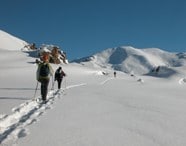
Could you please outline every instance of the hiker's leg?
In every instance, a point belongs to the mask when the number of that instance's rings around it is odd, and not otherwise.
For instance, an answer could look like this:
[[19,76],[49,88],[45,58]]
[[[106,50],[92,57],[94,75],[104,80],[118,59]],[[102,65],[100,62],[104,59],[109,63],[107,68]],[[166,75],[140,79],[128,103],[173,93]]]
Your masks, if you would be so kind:
[[44,81],[43,79],[41,86],[41,90],[42,100],[46,100],[47,95],[48,91],[48,89],[49,79],[45,79]]
[[61,85],[62,79],[59,79],[59,82],[58,89],[62,88],[61,87]]
[[44,84],[45,83],[41,82],[41,96],[43,100],[44,94]]

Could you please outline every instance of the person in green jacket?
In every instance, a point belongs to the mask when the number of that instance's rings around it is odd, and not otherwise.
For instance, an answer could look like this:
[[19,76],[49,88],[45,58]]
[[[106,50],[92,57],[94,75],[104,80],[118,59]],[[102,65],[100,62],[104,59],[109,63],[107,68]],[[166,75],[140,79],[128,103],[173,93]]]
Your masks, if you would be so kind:
[[41,96],[44,103],[46,103],[47,95],[48,91],[48,87],[50,79],[50,76],[53,76],[53,70],[50,64],[49,63],[49,58],[48,54],[44,54],[46,55],[43,55],[42,60],[43,61],[38,63],[37,75],[37,79],[41,84]]

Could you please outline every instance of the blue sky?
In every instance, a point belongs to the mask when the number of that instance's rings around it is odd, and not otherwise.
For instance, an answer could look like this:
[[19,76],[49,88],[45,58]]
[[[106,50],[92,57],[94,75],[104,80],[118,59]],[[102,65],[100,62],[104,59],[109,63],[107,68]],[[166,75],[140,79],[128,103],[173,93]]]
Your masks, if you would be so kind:
[[42,44],[53,44],[58,46],[67,53],[67,56],[70,60],[87,56],[94,54],[108,48],[123,46],[132,46],[138,48],[149,48],[154,47],[173,52],[186,52],[186,0],[0,0],[0,29],[9,33],[30,43],[35,43],[38,47]]

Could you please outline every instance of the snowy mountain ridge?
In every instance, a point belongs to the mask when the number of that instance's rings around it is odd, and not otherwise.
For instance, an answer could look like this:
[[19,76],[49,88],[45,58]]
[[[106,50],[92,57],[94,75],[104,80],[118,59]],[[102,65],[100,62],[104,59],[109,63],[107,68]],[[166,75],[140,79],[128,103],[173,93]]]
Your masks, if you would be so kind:
[[[164,67],[164,71],[166,71],[176,67],[185,66],[186,66],[186,54],[184,53],[172,53],[156,48],[139,49],[129,46],[123,46],[119,47],[106,49],[101,52],[95,54],[91,56],[82,58],[72,61],[73,62],[79,63],[88,67],[91,67],[101,69],[108,69],[121,71],[126,73],[143,75],[141,74],[147,74],[151,73],[151,71],[160,66]],[[3,49],[8,51],[11,50],[23,50],[24,47],[30,44],[5,32],[1,30],[0,31],[0,49]]]
[[173,53],[167,52],[157,48],[139,49],[129,46],[121,46],[123,47],[110,48],[103,51],[94,55],[76,60],[73,61],[76,62],[80,63],[84,65],[98,67],[108,68],[128,73],[141,74],[146,74],[150,72],[155,68],[159,66],[173,67],[177,67],[186,65],[186,54],[184,53]]
[[23,47],[29,44],[27,42],[20,39],[1,30],[0,31],[0,49],[10,50],[14,51],[12,50],[16,51],[14,50],[21,50],[23,48],[25,48]]
[[7,52],[7,54],[11,55],[10,52],[10,51],[19,52],[24,52],[28,53],[30,57],[39,58],[41,59],[42,54],[45,53],[49,54],[50,57],[49,62],[52,63],[58,64],[63,63],[68,63],[68,61],[66,57],[66,53],[59,49],[61,48],[57,47],[59,46],[53,45],[42,44],[41,47],[37,48],[35,43],[30,44],[20,39],[5,32],[1,30],[0,31],[0,50],[3,51]]

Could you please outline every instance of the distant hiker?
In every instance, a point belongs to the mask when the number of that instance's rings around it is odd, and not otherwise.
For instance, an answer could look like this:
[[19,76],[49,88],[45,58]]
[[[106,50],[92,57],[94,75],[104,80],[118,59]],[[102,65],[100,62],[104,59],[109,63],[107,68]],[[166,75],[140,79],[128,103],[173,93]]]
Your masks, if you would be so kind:
[[156,69],[156,73],[158,73],[160,69],[160,67],[159,65]]
[[114,70],[114,77],[116,77],[116,72]]
[[57,79],[58,85],[58,89],[62,88],[61,87],[61,84],[64,76],[66,76],[66,75],[62,69],[62,67],[60,67],[56,70],[55,75],[55,82]]
[[48,54],[44,54],[46,55],[43,55],[42,60],[43,61],[38,63],[37,75],[37,79],[41,84],[41,93],[42,99],[45,103],[46,101],[46,99],[48,91],[48,86],[50,78],[50,76],[54,75],[53,74],[53,70],[51,66],[48,62],[49,58]]

